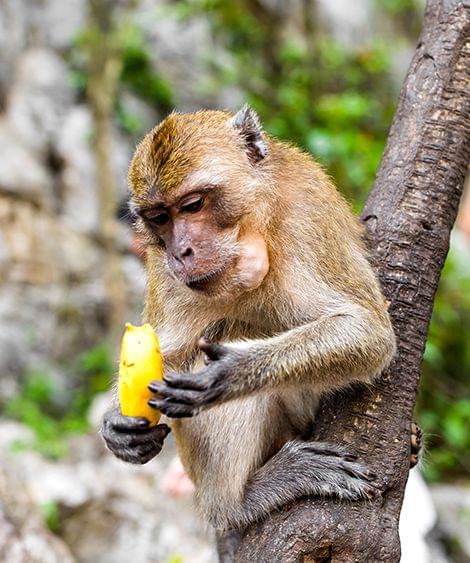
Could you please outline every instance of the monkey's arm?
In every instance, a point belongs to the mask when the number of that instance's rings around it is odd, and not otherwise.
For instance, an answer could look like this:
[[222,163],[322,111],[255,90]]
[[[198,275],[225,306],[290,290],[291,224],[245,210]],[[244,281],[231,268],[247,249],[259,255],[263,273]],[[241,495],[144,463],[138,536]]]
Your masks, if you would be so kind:
[[167,373],[163,382],[153,382],[149,388],[158,395],[148,403],[170,417],[181,417],[192,416],[204,408],[263,389],[294,383],[309,383],[317,387],[319,392],[343,387],[354,381],[372,381],[390,361],[395,349],[395,342],[388,316],[356,305],[350,305],[308,324],[300,326],[270,338],[223,345],[200,342],[200,349],[207,354],[209,363],[201,372],[194,374]]

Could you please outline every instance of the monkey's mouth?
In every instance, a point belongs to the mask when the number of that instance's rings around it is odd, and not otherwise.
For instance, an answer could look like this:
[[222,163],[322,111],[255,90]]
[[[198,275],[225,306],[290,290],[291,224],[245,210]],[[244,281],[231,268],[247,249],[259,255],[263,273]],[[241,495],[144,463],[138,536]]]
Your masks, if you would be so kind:
[[222,277],[225,272],[227,268],[226,267],[222,267],[202,276],[195,278],[193,278],[185,282],[188,287],[193,290],[200,291],[205,291]]

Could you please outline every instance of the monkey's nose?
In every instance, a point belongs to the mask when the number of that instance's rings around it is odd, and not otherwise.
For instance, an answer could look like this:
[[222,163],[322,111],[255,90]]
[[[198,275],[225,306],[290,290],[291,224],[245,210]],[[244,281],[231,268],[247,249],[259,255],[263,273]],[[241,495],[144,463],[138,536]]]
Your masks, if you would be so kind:
[[186,259],[190,258],[193,254],[194,253],[192,248],[191,247],[187,247],[180,251],[176,252],[174,255],[176,259],[177,260],[181,263],[183,264],[186,260]]

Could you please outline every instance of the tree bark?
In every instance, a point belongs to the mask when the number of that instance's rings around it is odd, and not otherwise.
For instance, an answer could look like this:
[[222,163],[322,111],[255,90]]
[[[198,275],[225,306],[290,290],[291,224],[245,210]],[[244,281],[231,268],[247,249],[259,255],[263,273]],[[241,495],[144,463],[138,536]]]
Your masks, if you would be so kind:
[[418,45],[402,90],[386,148],[375,183],[362,214],[370,239],[373,264],[379,276],[385,296],[390,302],[390,311],[398,342],[398,352],[392,365],[372,389],[361,389],[322,402],[314,439],[352,445],[365,463],[380,477],[382,495],[376,500],[366,503],[342,504],[333,500],[305,499],[275,514],[247,531],[237,552],[237,562],[398,562],[400,558],[398,523],[409,467],[410,424],[418,387],[422,358],[435,292],[448,249],[450,232],[455,219],[470,154],[470,0],[429,0]]

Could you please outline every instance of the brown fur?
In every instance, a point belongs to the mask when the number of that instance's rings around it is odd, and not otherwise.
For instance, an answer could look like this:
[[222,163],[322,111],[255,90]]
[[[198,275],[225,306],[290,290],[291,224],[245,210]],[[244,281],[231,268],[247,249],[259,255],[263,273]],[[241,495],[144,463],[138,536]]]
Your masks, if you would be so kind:
[[136,209],[148,208],[161,199],[169,204],[191,186],[191,173],[213,175],[220,213],[240,241],[246,233],[261,233],[267,245],[270,268],[261,286],[251,291],[240,291],[236,270],[229,275],[219,293],[208,295],[197,293],[175,280],[168,267],[164,248],[157,244],[151,229],[140,221],[140,227],[148,239],[147,261],[148,283],[145,317],[160,335],[168,368],[197,371],[202,365],[196,342],[203,335],[248,351],[245,360],[241,361],[224,401],[194,417],[171,421],[184,466],[197,486],[198,503],[205,516],[218,527],[231,526],[231,514],[242,500],[248,479],[288,440],[305,432],[312,420],[319,393],[343,387],[355,381],[370,382],[389,363],[394,351],[394,338],[384,299],[367,259],[362,228],[349,207],[320,166],[301,150],[263,134],[268,156],[255,163],[245,145],[246,139],[233,125],[231,113],[204,110],[193,114],[172,114],[146,136],[137,149],[128,175]]

